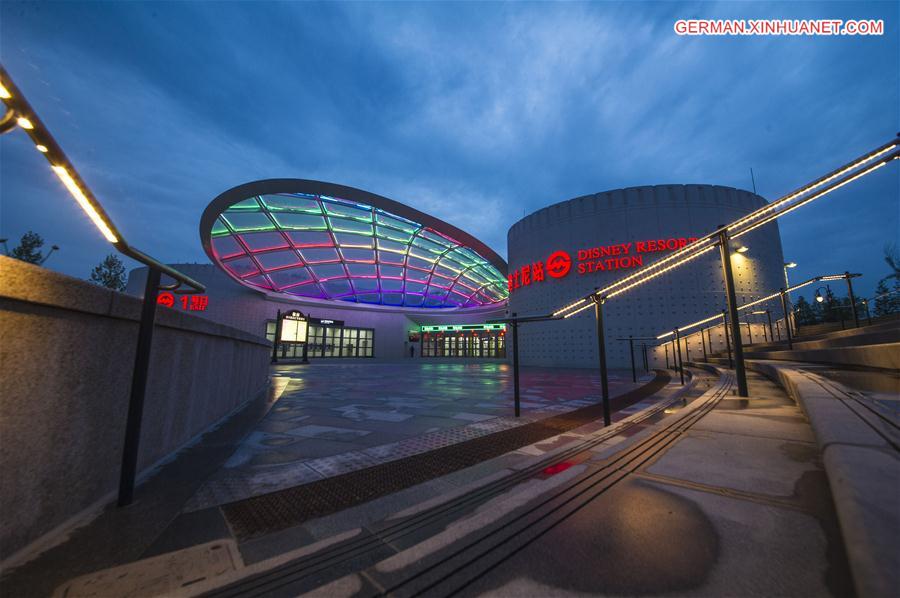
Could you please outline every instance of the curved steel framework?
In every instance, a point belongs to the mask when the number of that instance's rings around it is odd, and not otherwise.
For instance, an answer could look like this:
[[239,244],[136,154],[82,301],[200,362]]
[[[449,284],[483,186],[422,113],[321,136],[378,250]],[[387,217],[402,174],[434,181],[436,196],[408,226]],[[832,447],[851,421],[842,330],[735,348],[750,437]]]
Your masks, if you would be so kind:
[[506,263],[486,245],[455,227],[394,201],[353,188],[315,181],[280,179],[250,183],[223,193],[208,206],[201,220],[201,239],[208,257],[240,283],[256,289],[307,298],[330,299],[413,308],[451,308],[493,305],[507,300]]

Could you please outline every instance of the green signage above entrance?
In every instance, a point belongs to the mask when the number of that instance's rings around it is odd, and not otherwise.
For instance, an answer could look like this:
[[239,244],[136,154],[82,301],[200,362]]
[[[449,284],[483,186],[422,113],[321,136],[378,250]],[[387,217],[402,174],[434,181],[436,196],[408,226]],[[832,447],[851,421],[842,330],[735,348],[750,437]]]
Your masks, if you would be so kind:
[[465,324],[463,325],[448,325],[426,326],[424,325],[420,327],[422,332],[462,331],[479,330],[506,330],[506,324]]

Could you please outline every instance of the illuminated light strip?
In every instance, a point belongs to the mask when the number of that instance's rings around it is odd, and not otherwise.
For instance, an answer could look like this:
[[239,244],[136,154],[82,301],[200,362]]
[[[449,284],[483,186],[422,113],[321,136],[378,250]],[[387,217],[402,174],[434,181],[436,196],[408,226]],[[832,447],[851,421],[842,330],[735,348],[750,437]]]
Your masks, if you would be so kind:
[[871,165],[852,176],[831,187],[827,188],[807,197],[793,205],[785,209],[770,215],[749,227],[738,232],[731,236],[733,240],[753,230],[771,222],[780,217],[814,200],[822,197],[833,191],[886,165],[890,160]]
[[11,94],[5,86],[0,83],[0,99],[8,99],[12,97]]
[[[714,240],[710,236],[691,243],[662,259],[655,261],[648,265],[640,271],[625,277],[606,287],[597,291],[601,295],[611,297],[612,293],[609,292],[622,285],[627,283],[632,280],[646,276],[651,271],[693,252],[698,252],[697,255],[714,247],[702,247]],[[694,254],[683,261],[688,261],[696,256]]]
[[[845,279],[847,275],[827,275],[825,276],[820,276],[792,286],[785,290],[785,294],[817,282]],[[780,296],[780,291],[738,307],[736,311],[741,311],[773,299]],[[718,318],[722,318],[723,314],[717,314],[708,318],[679,328],[679,332],[698,326]],[[674,330],[655,337],[659,340],[665,338],[674,334]]]
[[587,303],[587,304],[574,311],[571,312],[562,317],[566,319],[575,315],[580,312],[593,306],[594,304],[590,302]]
[[705,248],[693,254],[686,257],[682,260],[656,272],[651,273],[627,286],[606,295],[607,298],[612,298],[663,274],[683,264],[699,257],[716,248],[716,246],[714,245]]
[[[900,140],[895,139],[878,149],[862,157],[851,164],[841,168],[833,173],[822,178],[726,226],[724,230],[730,230],[752,221],[809,192],[828,183],[860,166],[880,157],[889,152],[900,144]],[[636,277],[645,276],[645,271],[653,269],[669,261],[676,259],[685,253],[696,250],[704,244],[713,240],[715,232],[677,251],[668,257],[653,263],[649,265],[641,271],[620,280],[597,292],[609,298],[620,292],[612,293],[608,292]],[[806,198],[791,208],[778,213],[730,237],[735,238],[768,222],[825,193],[820,193],[810,198]],[[900,159],[900,154],[896,154],[883,162],[869,167],[834,187],[830,188],[827,192],[842,186],[894,159]],[[582,299],[554,312],[554,316],[562,314],[586,300]],[[625,290],[634,286],[630,285]]]
[[[648,276],[648,273],[658,268],[691,252],[700,252],[684,259],[683,263],[714,247],[701,248],[706,244],[713,240],[710,236],[689,244],[666,257],[649,264],[638,272],[628,276],[608,286],[598,290],[595,294],[599,294],[610,298],[619,292],[609,293],[615,288],[637,278]],[[553,313],[554,317],[564,313],[568,310],[579,305],[583,302],[589,299],[583,298]],[[632,288],[633,285],[625,288]]]
[[59,166],[53,166],[51,167],[72,195],[108,241],[112,243],[117,243],[118,239],[107,224],[100,215],[77,184],[65,167]]
[[[721,314],[717,314],[710,317],[679,328],[679,333],[689,329],[703,324],[715,320],[724,316]],[[659,340],[675,334],[674,331],[671,331],[655,337]]]
[[[657,273],[650,275],[648,273],[667,263],[677,259],[686,253],[693,252],[698,252],[686,258],[676,265],[687,262],[706,251],[715,247],[715,245],[701,249],[703,245],[708,243],[713,239],[709,238],[704,238],[685,246],[685,247],[662,259],[649,264],[640,271],[634,274],[627,276],[613,284],[598,290],[595,294],[599,294],[607,297],[611,297],[619,293],[619,291],[612,293],[608,292],[636,278],[645,277],[647,279],[651,278],[674,267],[673,265]],[[553,316],[558,316],[588,300],[587,298],[583,298],[553,313]],[[631,285],[622,290],[629,289],[636,285]]]
[[789,194],[761,209],[754,212],[735,222],[728,226],[728,229],[736,228],[761,216],[778,208],[785,203],[789,202],[806,193],[824,185],[857,168],[870,161],[874,160],[895,148],[900,142],[896,139],[879,149],[857,160],[853,163],[794,192]]
[[558,316],[571,309],[578,306],[588,300],[583,298],[575,302],[564,307],[557,311],[552,314],[554,317]]

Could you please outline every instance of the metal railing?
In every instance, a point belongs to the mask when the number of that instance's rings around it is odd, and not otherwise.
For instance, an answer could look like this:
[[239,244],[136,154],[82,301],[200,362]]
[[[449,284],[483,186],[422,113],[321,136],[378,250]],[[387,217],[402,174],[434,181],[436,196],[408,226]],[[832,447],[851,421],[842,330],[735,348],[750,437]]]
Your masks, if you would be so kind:
[[[146,391],[158,292],[164,290],[180,294],[201,293],[205,291],[204,285],[150,256],[129,244],[36,112],[4,68],[0,65],[0,97],[7,110],[0,120],[0,134],[8,133],[18,128],[26,133],[49,164],[51,169],[107,241],[123,255],[148,266],[141,313],[126,425],[118,498],[118,504],[123,507],[133,501],[144,399]],[[172,279],[174,283],[161,285],[162,274]],[[190,288],[182,289],[183,284]]]

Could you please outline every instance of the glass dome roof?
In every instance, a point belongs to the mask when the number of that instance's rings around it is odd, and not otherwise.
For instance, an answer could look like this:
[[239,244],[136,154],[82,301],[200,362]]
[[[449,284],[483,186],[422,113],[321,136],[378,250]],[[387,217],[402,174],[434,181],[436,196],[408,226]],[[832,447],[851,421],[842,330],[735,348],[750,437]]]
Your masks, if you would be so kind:
[[[208,207],[201,224],[201,238],[211,259],[241,284],[261,290],[299,297],[416,308],[449,308],[485,306],[504,302],[508,296],[504,262],[486,246],[476,241],[493,259],[488,259],[467,243],[447,233],[449,228],[458,237],[465,234],[449,225],[387,199],[350,188],[343,188],[367,196],[367,203],[314,193],[263,193],[233,202],[222,202],[228,191]],[[398,210],[388,211],[375,203],[388,203]]]

